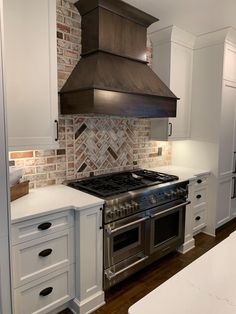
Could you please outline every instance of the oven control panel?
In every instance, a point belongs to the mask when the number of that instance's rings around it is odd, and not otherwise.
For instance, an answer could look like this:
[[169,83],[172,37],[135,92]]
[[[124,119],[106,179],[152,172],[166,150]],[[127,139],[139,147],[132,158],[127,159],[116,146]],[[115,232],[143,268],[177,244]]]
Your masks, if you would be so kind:
[[183,182],[175,184],[171,184],[162,188],[154,187],[142,192],[134,191],[130,194],[130,197],[120,198],[106,202],[104,212],[104,222],[107,223],[123,218],[141,211],[147,210],[157,206],[163,205],[171,201],[180,199],[187,198],[188,194],[187,186],[188,182]]

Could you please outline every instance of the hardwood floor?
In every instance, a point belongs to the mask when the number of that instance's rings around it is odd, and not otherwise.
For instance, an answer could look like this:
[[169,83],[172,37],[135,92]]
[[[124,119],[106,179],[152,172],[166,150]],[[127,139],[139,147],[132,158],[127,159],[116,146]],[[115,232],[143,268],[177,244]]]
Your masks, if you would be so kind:
[[[151,265],[149,267],[130,277],[126,280],[114,287],[106,293],[106,304],[102,307],[94,312],[92,314],[127,314],[129,307],[168,279],[192,262],[213,247],[226,238],[231,233],[236,230],[236,218],[217,230],[215,238],[202,233],[197,235],[195,238],[196,242],[196,247],[184,255],[179,253],[172,253]],[[68,310],[59,313],[62,314],[70,314],[72,313]]]

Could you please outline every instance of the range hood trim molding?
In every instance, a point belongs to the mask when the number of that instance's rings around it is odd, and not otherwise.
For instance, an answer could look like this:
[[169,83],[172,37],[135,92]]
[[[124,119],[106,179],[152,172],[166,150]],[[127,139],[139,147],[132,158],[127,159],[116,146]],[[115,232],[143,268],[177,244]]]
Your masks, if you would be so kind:
[[159,19],[134,7],[127,3],[122,1],[112,0],[88,0],[90,1],[90,5],[85,5],[80,1],[76,1],[75,5],[81,15],[82,16],[83,16],[100,7],[106,10],[116,14],[122,17],[130,20],[134,22],[143,26],[148,27],[152,24],[159,21]]
[[84,91],[99,90],[103,91],[114,92],[126,94],[130,94],[144,96],[149,96],[172,100],[172,99],[176,100],[180,100],[180,98],[174,97],[164,96],[162,96],[155,94],[148,93],[150,94],[145,93],[141,93],[129,91],[118,90],[118,89],[101,88],[97,86],[93,86],[92,88],[90,87],[86,87],[79,89],[70,90],[70,91],[59,92],[59,94],[66,94],[80,92]]

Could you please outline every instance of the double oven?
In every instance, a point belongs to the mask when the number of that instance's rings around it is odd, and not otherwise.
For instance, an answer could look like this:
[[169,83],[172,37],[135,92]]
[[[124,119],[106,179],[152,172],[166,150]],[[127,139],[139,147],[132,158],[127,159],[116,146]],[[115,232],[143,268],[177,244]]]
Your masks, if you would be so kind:
[[176,176],[154,171],[142,169],[128,171],[108,174],[69,182],[68,185],[72,187],[103,198],[105,202],[103,214],[104,242],[104,289],[107,289],[137,271],[168,253],[178,248],[184,242],[185,214],[188,192],[188,181],[182,181]]
[[185,216],[186,206],[190,203],[185,198],[176,199],[165,204],[154,206],[148,209],[111,223],[105,224],[104,229],[104,288],[107,289],[144,267],[165,255],[175,250],[184,242]]

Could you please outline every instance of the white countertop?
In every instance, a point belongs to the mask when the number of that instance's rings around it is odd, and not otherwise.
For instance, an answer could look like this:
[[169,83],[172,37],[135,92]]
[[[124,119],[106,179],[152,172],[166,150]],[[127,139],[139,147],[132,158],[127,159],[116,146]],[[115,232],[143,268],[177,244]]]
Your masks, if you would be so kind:
[[63,185],[54,185],[51,186],[30,190],[29,194],[22,197],[12,202],[11,203],[11,222],[14,223],[27,219],[37,217],[41,215],[48,214],[65,210],[70,209],[80,210],[88,208],[95,206],[101,206],[105,201],[101,199],[88,194]]
[[235,248],[236,244],[236,231],[225,240],[203,255],[181,271],[161,285],[135,304],[129,308],[129,314],[142,314],[146,313],[151,314],[207,314],[211,313],[218,314],[236,314],[236,252]]
[[[11,202],[11,222],[14,223],[27,219],[33,218],[38,216],[68,209],[72,209],[79,210],[88,208],[94,206],[98,206],[103,204],[104,200],[88,194],[63,185],[54,185],[50,186],[31,190],[29,194]],[[162,167],[153,168],[149,170],[152,170],[177,175],[181,181],[186,180],[191,180],[196,178],[196,176],[202,175],[206,175],[210,173],[208,170],[203,170],[180,167],[172,166],[164,166]]]
[[192,180],[196,179],[197,176],[208,175],[210,174],[210,171],[205,169],[198,169],[182,167],[171,165],[167,166],[164,166],[152,168],[148,169],[150,170],[157,171],[169,174],[178,176],[180,179],[181,180]]

